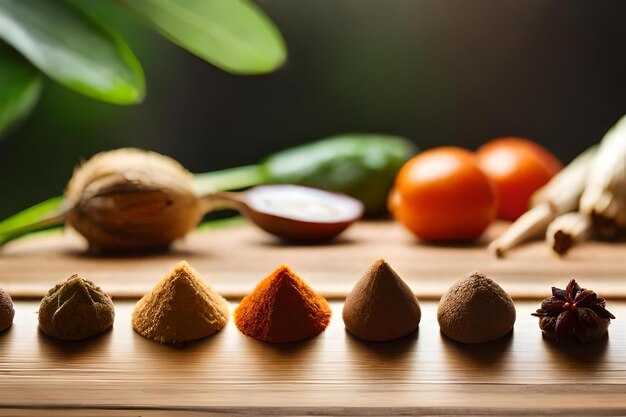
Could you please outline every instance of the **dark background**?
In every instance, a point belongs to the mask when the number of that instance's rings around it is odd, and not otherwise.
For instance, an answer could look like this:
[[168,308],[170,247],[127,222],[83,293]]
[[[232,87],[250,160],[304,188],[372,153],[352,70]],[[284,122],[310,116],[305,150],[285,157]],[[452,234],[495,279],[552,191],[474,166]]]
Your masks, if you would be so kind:
[[76,162],[101,150],[130,145],[152,149],[175,157],[192,171],[199,172],[252,163],[275,150],[338,133],[357,131],[390,133],[408,137],[423,148],[441,145],[459,145],[474,149],[493,136],[514,135],[529,137],[556,153],[565,163],[598,139],[626,110],[626,1],[474,0],[260,0],[260,4],[282,31],[290,53],[285,67],[266,76],[243,77],[226,74],[168,42],[119,9],[107,11],[109,23],[124,34],[144,67],[148,89],[146,100],[138,106],[120,107],[92,101],[47,81],[41,101],[30,118],[0,141],[0,218],[43,199],[61,193]]

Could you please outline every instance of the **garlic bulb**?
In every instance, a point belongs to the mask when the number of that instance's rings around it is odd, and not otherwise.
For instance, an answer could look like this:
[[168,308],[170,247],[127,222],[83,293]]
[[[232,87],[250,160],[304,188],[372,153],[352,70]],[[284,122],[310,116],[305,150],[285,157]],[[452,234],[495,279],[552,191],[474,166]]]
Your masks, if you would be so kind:
[[200,202],[193,189],[193,175],[175,160],[153,152],[129,148],[123,148],[97,154],[85,163],[77,167],[67,187],[66,198],[72,207],[67,216],[69,224],[85,237],[93,249],[122,251],[127,250],[146,250],[166,247],[174,240],[187,234],[198,224],[203,214]]

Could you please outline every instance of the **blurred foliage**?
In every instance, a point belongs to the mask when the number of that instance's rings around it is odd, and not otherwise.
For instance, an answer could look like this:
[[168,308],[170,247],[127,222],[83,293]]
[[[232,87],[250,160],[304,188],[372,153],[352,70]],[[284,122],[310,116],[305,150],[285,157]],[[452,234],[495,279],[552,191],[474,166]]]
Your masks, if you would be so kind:
[[250,2],[239,0],[190,0],[183,2],[176,0],[119,0],[127,7],[150,22],[156,29],[173,42],[211,63],[226,71],[239,74],[252,74],[270,72],[283,63],[286,57],[284,44],[278,31],[264,15]]
[[626,109],[622,91],[626,91],[626,56],[621,52],[626,41],[626,27],[621,18],[626,12],[626,2],[576,2],[564,9],[558,2],[483,0],[422,1],[336,0],[330,3],[317,0],[254,0],[280,29],[288,43],[289,59],[279,71],[259,77],[237,77],[205,62],[157,33],[150,24],[138,24],[137,15],[109,0],[65,0],[100,20],[126,40],[144,68],[148,91],[141,105],[115,106],[83,96],[54,82],[47,82],[27,123],[11,130],[0,144],[0,220],[51,196],[61,194],[75,164],[97,152],[123,146],[141,147],[172,156],[194,172],[206,172],[254,163],[276,151],[341,132],[382,132],[409,138],[425,149],[440,145],[455,145],[474,149],[491,138],[507,135],[525,136],[542,144],[566,162],[599,139]]
[[34,67],[21,57],[5,45],[0,45],[0,77],[0,90],[2,93],[0,96],[0,132],[6,130],[16,121],[28,114],[32,109],[38,100],[41,90],[41,77]]
[[64,211],[63,198],[59,197],[54,197],[38,204],[12,216],[0,222],[0,246],[10,241],[30,233],[57,227],[62,220]]
[[[118,104],[132,104],[141,102],[145,94],[143,69],[124,39],[106,24],[97,11],[100,6],[94,7],[87,2],[56,0],[3,0],[0,4],[0,39],[10,45],[40,71],[51,79],[77,92],[102,101]],[[114,5],[122,5],[148,22],[175,43],[224,70],[239,74],[257,74],[271,71],[283,64],[286,55],[284,43],[277,29],[261,10],[248,0],[147,0],[117,1],[107,0]],[[10,84],[0,97],[0,135],[15,121],[25,116],[34,106],[40,90],[38,73],[20,58],[2,54],[0,64],[0,86]]]
[[282,150],[267,157],[257,164],[210,172],[196,175],[195,184],[196,191],[203,195],[214,191],[242,189],[261,184],[284,183],[314,187],[347,194],[360,200],[365,206],[367,214],[376,216],[386,213],[387,196],[393,184],[396,175],[404,163],[418,152],[418,148],[408,139],[391,135],[360,133],[350,133],[330,137]]
[[120,37],[105,29],[76,8],[62,1],[53,2],[46,0],[25,1],[9,0],[0,3],[0,37],[12,46],[42,72],[55,81],[78,92],[97,99],[117,104],[132,104],[142,100],[144,93],[143,70],[128,46]]
[[364,204],[368,215],[380,215],[386,212],[387,197],[392,186],[397,173],[405,162],[417,153],[417,147],[407,139],[398,136],[369,134],[346,134],[328,138],[282,151],[267,158],[262,165],[266,176],[270,178],[271,182],[300,184],[348,194],[358,199]]

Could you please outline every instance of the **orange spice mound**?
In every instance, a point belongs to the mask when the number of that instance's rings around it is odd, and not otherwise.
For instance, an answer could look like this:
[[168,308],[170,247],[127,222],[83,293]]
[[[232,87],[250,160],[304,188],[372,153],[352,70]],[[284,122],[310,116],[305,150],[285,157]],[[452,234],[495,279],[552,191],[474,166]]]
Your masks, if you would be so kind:
[[210,335],[220,330],[226,325],[228,318],[228,303],[201,279],[195,270],[186,262],[182,261],[156,285],[153,291],[143,297],[137,304],[132,314],[132,325],[135,331],[145,337],[161,343],[176,343],[199,339]]
[[260,282],[250,295],[246,296],[234,312],[235,324],[241,332],[255,339],[270,343],[282,343],[298,341],[313,337],[325,330],[329,323],[331,315],[331,310],[326,300],[314,291],[286,265],[281,265],[271,274]]

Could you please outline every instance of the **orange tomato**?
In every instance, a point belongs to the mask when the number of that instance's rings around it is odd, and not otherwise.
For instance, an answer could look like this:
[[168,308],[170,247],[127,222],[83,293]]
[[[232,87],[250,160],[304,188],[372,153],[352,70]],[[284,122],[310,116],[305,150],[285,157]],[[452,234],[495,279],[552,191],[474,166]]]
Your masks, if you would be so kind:
[[557,173],[564,167],[557,158],[548,151],[534,142],[524,138],[506,137],[492,140],[479,148],[476,154],[480,166],[492,179],[496,186],[498,202],[498,218],[513,221],[529,209],[529,200],[532,194],[544,185]]
[[461,148],[451,147],[440,147],[423,152],[410,160],[402,167],[397,176],[394,188],[389,197],[388,205],[395,218],[421,239],[432,241],[463,241],[475,239],[480,236],[495,217],[497,208],[494,186],[488,177],[480,168],[474,155],[470,152]]

